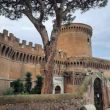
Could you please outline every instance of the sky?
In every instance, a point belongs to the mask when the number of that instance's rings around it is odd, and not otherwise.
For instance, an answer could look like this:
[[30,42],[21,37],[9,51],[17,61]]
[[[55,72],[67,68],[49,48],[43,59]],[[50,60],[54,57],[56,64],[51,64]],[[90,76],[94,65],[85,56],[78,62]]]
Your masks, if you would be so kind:
[[[77,18],[73,21],[79,23],[84,23],[89,25],[92,26],[93,30],[92,41],[92,52],[94,57],[100,57],[98,58],[109,59],[110,61],[110,0],[107,1],[109,1],[107,6],[103,8],[98,8],[92,9],[82,14],[78,11],[75,13],[74,14],[76,17]],[[35,43],[42,44],[42,42],[39,34],[36,30],[33,25],[28,19],[27,17],[23,16],[23,18],[16,21],[10,20],[7,18],[0,16],[0,32],[4,31],[3,30],[3,29],[7,29],[10,33],[13,33],[16,37],[21,39],[22,40],[27,40],[27,42],[33,42],[35,45]],[[52,23],[50,19],[49,21],[44,24],[46,25],[49,35],[51,32]]]

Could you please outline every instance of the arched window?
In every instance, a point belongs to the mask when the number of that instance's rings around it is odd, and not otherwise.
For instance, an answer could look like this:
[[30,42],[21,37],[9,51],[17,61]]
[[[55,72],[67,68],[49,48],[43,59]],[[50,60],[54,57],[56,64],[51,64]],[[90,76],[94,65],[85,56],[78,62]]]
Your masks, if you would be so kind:
[[33,63],[35,63],[35,56],[33,56]]
[[40,63],[42,59],[42,58],[40,56],[39,61]]
[[30,61],[32,64],[32,54],[30,57]]
[[5,44],[2,48],[1,54],[4,55],[4,52],[6,48]]
[[23,54],[21,52],[20,54],[20,61],[22,61],[22,58]]
[[55,89],[55,94],[60,94],[61,93],[61,89],[60,86],[56,86]]
[[94,82],[94,102],[97,110],[103,110],[103,104],[102,91],[102,83],[101,79],[97,78],[96,78]]
[[13,50],[12,49],[12,48],[9,50],[8,57],[11,57],[11,54]]
[[9,47],[6,49],[5,56],[8,56],[8,53],[10,49]]
[[12,60],[16,59],[15,58],[16,53],[14,52],[12,56]]
[[29,62],[29,55],[27,55],[26,62]]
[[26,56],[26,54],[24,54],[23,59],[24,63],[25,62]]
[[19,52],[17,52],[16,56],[16,60],[18,60]]

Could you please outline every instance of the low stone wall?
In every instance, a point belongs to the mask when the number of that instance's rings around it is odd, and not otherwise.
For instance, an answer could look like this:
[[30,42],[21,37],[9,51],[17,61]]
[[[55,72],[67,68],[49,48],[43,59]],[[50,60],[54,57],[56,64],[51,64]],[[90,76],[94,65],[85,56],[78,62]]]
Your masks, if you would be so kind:
[[79,109],[83,103],[84,103],[82,98],[77,97],[71,94],[63,94],[61,95],[25,95],[9,96],[1,96],[0,99],[0,110],[79,110]]

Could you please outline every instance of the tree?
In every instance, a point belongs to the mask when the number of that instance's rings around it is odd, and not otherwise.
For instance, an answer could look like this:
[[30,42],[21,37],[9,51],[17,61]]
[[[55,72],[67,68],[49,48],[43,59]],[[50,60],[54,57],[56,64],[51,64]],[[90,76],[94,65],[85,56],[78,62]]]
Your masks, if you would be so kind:
[[11,83],[11,87],[14,89],[14,93],[17,94],[22,93],[24,91],[24,87],[23,84],[20,79],[18,79],[16,80]]
[[43,77],[39,75],[35,77],[37,78],[36,79],[35,84],[36,82],[34,89],[34,93],[38,94],[42,94],[41,93],[43,82]]
[[26,75],[25,82],[25,92],[26,92],[30,93],[31,91],[32,86],[32,82],[31,79],[32,81],[31,75],[32,77],[32,74],[28,72]]
[[[23,15],[23,14],[27,16],[31,22],[32,22],[36,29],[39,33],[42,39],[44,47],[45,57],[46,65],[45,63],[44,74],[44,80],[43,93],[52,93],[52,88],[53,66],[54,66],[53,64],[56,51],[56,49],[57,41],[61,26],[64,23],[73,21],[75,17],[74,18],[73,13],[77,10],[81,10],[83,13],[91,8],[98,7],[102,7],[106,6],[108,0],[0,0],[0,14],[9,18],[13,20],[16,20],[22,17]],[[54,22],[53,23],[53,29],[51,33],[50,39],[49,41],[49,36],[46,29],[45,24],[44,26],[43,22],[47,21],[49,17],[52,17]]]

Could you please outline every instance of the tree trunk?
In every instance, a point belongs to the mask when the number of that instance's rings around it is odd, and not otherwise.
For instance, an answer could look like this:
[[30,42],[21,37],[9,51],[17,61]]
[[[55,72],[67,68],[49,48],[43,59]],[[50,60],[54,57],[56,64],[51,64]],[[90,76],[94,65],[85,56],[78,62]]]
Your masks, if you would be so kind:
[[[49,51],[49,50],[47,47],[45,54],[46,57],[47,55],[46,65],[45,63],[44,72],[44,84],[43,82],[44,86],[43,84],[43,89],[42,93],[47,94],[51,94],[52,93],[53,85],[53,71],[54,65],[55,51],[56,50],[54,47],[53,51],[54,50],[53,52]],[[53,45],[50,45],[49,48],[52,49],[53,47]]]
[[42,23],[43,22],[39,22],[39,20],[34,18],[32,14],[28,12],[26,11],[28,10],[24,11],[24,13],[29,19],[33,24],[34,25],[36,29],[39,33],[41,36],[43,43],[44,47],[45,59],[46,63],[44,69],[44,75],[43,86],[42,93],[46,94],[50,94],[52,93],[53,85],[53,81],[52,83],[53,79],[53,75],[54,61],[56,50],[58,36],[60,28],[60,25],[56,25],[56,23],[54,23],[53,28],[53,30],[51,34],[51,39],[49,42],[49,38],[46,28]]
[[44,86],[43,84],[43,89],[42,93],[47,94],[52,94],[53,86],[53,74],[54,64],[54,60],[56,53],[56,49],[57,45],[58,33],[60,32],[54,32],[56,33],[52,33],[52,37],[53,36],[55,37],[51,39],[50,44],[45,47],[44,48],[46,60],[46,62],[44,70],[44,84],[43,82]]

